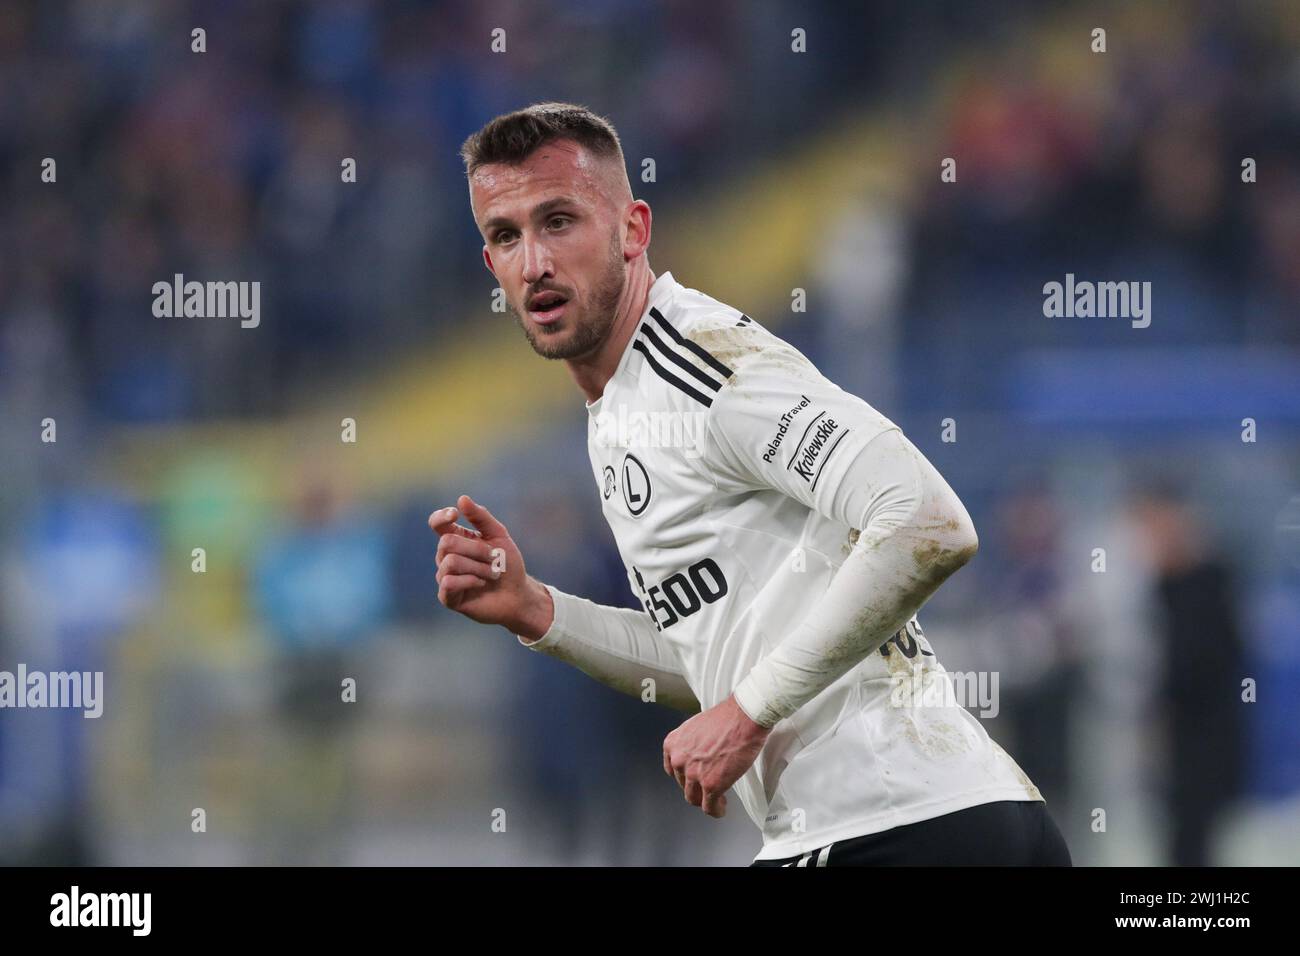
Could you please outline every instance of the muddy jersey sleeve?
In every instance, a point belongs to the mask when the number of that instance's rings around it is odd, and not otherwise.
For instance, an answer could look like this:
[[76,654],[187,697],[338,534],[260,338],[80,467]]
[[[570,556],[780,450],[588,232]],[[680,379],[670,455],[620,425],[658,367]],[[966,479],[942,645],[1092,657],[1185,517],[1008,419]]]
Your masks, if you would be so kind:
[[[840,390],[801,362],[779,354],[739,366],[711,410],[707,463],[719,487],[776,489],[823,515],[860,531],[856,543],[824,593],[813,601],[799,627],[785,637],[737,686],[733,693],[742,709],[759,724],[770,726],[793,713],[879,647],[912,617],[939,585],[974,553],[978,542],[969,514],[945,480],[895,425],[863,401]],[[791,601],[809,600],[807,595],[791,594]]]

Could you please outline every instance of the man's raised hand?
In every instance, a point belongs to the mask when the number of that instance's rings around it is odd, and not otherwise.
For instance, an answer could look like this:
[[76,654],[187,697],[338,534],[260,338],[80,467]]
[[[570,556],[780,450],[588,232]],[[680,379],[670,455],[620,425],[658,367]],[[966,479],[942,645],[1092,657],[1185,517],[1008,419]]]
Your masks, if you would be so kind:
[[[536,640],[549,629],[553,614],[552,600],[545,587],[527,575],[522,555],[503,524],[486,509],[467,495],[461,495],[456,507],[440,509],[429,516],[428,525],[439,537],[436,558],[439,602],[479,623],[502,625],[529,641]],[[461,514],[473,526],[472,530],[456,523]]]

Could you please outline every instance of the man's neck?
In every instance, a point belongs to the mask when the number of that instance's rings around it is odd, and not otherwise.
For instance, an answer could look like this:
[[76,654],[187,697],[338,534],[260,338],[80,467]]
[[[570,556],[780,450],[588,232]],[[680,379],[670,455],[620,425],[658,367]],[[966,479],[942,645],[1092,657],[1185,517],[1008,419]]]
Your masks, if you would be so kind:
[[628,344],[646,307],[650,289],[657,278],[642,259],[642,264],[629,271],[629,278],[617,307],[617,314],[609,335],[596,351],[579,359],[565,360],[571,375],[588,402],[594,402],[602,396],[606,385],[615,373]]

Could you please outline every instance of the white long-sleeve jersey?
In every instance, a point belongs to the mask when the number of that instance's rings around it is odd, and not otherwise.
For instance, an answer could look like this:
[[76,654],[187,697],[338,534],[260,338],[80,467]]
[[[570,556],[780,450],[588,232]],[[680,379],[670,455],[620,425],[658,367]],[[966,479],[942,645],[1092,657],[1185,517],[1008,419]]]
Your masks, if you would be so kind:
[[756,860],[780,858],[995,800],[1043,800],[1032,781],[955,698],[951,682],[922,631],[914,612],[947,572],[937,568],[975,543],[968,516],[951,489],[895,425],[865,402],[830,383],[801,353],[742,313],[678,282],[666,271],[652,286],[645,312],[601,398],[589,404],[589,455],[606,517],[644,612],[601,606],[550,587],[556,614],[548,633],[526,646],[567,661],[612,686],[684,709],[708,709],[732,695],[752,718],[773,729],[757,759],[733,788],[765,840]]

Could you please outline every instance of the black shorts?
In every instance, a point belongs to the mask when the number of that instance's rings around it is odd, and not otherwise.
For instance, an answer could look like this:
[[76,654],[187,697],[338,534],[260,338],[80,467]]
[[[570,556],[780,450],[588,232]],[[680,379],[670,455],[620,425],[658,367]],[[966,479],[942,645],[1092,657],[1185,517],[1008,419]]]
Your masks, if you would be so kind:
[[972,807],[876,833],[835,842],[796,857],[754,861],[751,866],[869,866],[892,865],[937,866],[1072,866],[1072,860],[1066,843],[1042,801],[998,801]]

